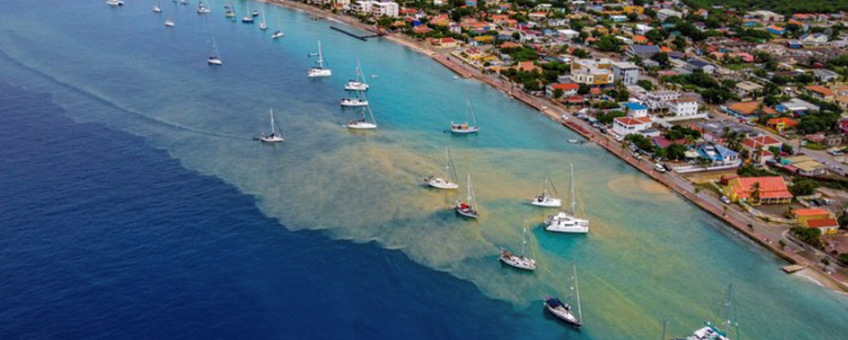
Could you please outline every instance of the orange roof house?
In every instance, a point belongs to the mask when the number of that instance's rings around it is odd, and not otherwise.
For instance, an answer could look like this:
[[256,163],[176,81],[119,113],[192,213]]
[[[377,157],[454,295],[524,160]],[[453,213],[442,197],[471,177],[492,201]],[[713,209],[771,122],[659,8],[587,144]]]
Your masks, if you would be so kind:
[[816,228],[822,231],[822,234],[836,234],[838,231],[839,225],[837,220],[833,218],[827,218],[823,219],[819,219],[813,220],[808,221],[807,227],[812,228]]
[[527,72],[531,72],[538,69],[538,68],[534,63],[533,61],[526,61],[522,62],[519,62],[517,66],[519,70]]
[[817,220],[833,218],[830,212],[826,210],[819,208],[805,208],[803,209],[796,209],[791,211],[791,215],[795,218],[800,226],[809,227],[811,222]]
[[821,100],[829,101],[833,100],[836,95],[836,93],[830,89],[824,86],[814,85],[804,87],[804,89],[811,93],[815,97]]
[[778,176],[770,177],[743,177],[731,179],[723,190],[723,194],[733,202],[745,201],[746,203],[754,205],[765,204],[786,204],[790,203],[793,197],[782,177]]
[[[742,116],[746,118],[756,117],[757,111],[762,102],[760,101],[750,101],[746,102],[741,102],[733,104],[727,107],[728,113],[739,116]],[[762,106],[762,113],[765,114],[777,115],[779,113],[771,108],[767,106]]]
[[798,122],[790,118],[786,117],[779,117],[775,118],[772,118],[767,121],[766,126],[778,132],[781,132],[785,130],[795,128],[798,124]]

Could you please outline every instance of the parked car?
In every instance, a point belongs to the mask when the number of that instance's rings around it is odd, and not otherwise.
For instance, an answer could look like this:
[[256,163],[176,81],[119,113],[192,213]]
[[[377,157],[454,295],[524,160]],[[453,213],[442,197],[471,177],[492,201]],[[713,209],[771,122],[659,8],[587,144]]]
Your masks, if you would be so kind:
[[731,201],[725,196],[721,196],[720,198],[721,202],[723,202],[725,204],[731,204]]

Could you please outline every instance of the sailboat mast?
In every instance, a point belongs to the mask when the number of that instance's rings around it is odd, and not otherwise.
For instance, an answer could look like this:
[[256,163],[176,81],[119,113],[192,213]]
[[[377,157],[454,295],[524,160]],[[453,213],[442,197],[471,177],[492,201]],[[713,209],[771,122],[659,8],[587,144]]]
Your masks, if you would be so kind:
[[571,174],[571,184],[570,188],[571,204],[571,213],[573,217],[576,213],[576,208],[575,189],[574,172],[573,168],[573,164],[574,163],[570,164]]
[[445,149],[445,178],[448,179],[452,179],[451,177],[450,168],[450,164],[449,151],[447,147]]
[[320,68],[322,69],[324,68],[323,61],[323,56],[321,44],[320,40],[317,42],[318,46],[318,63]]
[[665,340],[666,337],[667,321],[663,321],[662,335],[662,339],[660,340]]
[[272,135],[276,134],[275,133],[275,122],[273,113],[273,109],[270,109],[270,113],[271,125]]
[[581,304],[580,299],[579,288],[577,276],[576,271],[576,266],[577,265],[573,264],[573,272],[575,284],[576,296],[577,300],[578,312],[579,319],[581,322],[583,321]]
[[526,225],[526,218],[523,223],[522,242],[522,250],[521,254],[523,258],[525,255],[526,235],[527,230]]

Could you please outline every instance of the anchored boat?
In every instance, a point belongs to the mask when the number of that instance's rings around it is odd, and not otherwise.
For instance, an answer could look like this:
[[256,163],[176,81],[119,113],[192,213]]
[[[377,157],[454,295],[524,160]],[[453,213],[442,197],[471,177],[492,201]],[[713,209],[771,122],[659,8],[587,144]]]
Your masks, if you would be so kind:
[[545,222],[545,229],[552,232],[571,233],[588,233],[589,229],[589,221],[584,219],[579,219],[575,217],[576,204],[573,165],[571,165],[571,209],[570,214],[563,211],[553,215],[548,216]]
[[329,77],[332,75],[332,71],[328,68],[325,68],[325,61],[323,56],[322,47],[319,39],[318,43],[318,52],[308,55],[311,56],[317,56],[318,60],[316,61],[317,67],[310,68],[307,75],[311,78],[322,77]]
[[476,115],[469,99],[467,99],[466,102],[468,110],[467,109],[467,114],[470,115],[474,125],[470,125],[467,121],[461,124],[457,123],[451,122],[451,127],[450,131],[454,134],[471,134],[479,132],[479,127],[476,120]]
[[574,327],[580,328],[583,324],[582,315],[582,311],[580,303],[579,289],[576,272],[576,268],[573,264],[573,276],[575,287],[573,287],[576,293],[577,309],[577,314],[575,315],[572,307],[568,304],[563,302],[555,297],[547,297],[544,304],[545,310],[558,319]]
[[260,141],[268,143],[278,143],[284,141],[283,136],[277,132],[278,128],[278,123],[276,123],[274,114],[273,113],[273,109],[270,109],[271,134],[262,133],[259,138]]
[[360,62],[357,60],[356,76],[355,80],[352,80],[346,83],[345,88],[346,91],[366,91],[369,89],[370,85],[365,82],[365,78],[363,73],[361,69]]
[[445,190],[455,190],[459,188],[457,176],[455,172],[448,148],[446,146],[445,151],[445,169],[444,178],[431,175],[425,178],[424,181],[427,185],[433,188]]
[[[348,122],[345,126],[349,129],[356,130],[374,130],[378,127],[372,111],[369,107],[365,106],[363,110],[362,118],[358,120]],[[367,111],[370,118],[370,122],[366,119],[365,111]]]
[[501,262],[512,267],[523,270],[533,271],[537,269],[537,265],[535,260],[525,256],[526,237],[527,229],[525,220],[523,227],[522,236],[521,251],[521,255],[513,254],[507,250],[503,249],[499,258]]
[[458,201],[454,208],[457,214],[469,218],[475,219],[479,217],[476,197],[474,193],[470,174],[467,174],[467,197],[465,202],[461,201],[462,200]]
[[207,58],[207,62],[209,65],[216,66],[222,66],[222,62],[220,58],[220,54],[214,36],[212,36],[213,53]]
[[[561,207],[562,202],[560,198],[556,198],[557,194],[556,189],[553,184],[553,182],[548,173],[546,171],[541,195],[534,198],[530,203],[535,206],[542,207],[550,207],[554,208]],[[555,196],[550,195],[548,191],[549,185],[553,192]]]

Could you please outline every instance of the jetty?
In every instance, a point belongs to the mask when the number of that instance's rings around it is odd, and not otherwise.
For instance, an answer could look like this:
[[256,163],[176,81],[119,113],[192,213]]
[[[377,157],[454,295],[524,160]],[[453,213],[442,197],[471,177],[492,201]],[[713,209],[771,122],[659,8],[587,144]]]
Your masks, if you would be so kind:
[[802,270],[806,268],[805,266],[799,265],[795,264],[797,265],[790,265],[782,267],[782,269],[785,273],[790,274],[792,274]]
[[335,26],[330,26],[330,30],[331,29],[349,36],[363,41],[368,41],[366,40],[370,38],[381,37],[384,35],[382,33],[378,32],[374,34],[366,35],[361,36],[349,31],[339,28]]

